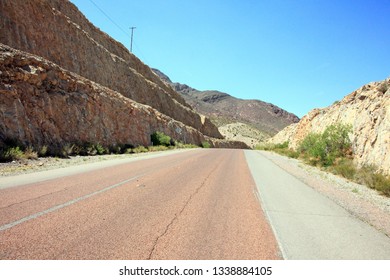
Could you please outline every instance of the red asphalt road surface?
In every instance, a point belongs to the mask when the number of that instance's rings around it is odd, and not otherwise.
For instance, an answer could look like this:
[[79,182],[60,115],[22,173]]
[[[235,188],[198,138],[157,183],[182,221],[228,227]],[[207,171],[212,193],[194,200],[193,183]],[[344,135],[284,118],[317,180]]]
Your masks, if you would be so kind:
[[277,242],[256,198],[256,187],[249,170],[242,150],[206,149],[196,150],[123,164],[75,175],[37,183],[0,190],[0,259],[135,259],[139,260],[154,259],[204,260],[217,259],[276,259],[280,258]]

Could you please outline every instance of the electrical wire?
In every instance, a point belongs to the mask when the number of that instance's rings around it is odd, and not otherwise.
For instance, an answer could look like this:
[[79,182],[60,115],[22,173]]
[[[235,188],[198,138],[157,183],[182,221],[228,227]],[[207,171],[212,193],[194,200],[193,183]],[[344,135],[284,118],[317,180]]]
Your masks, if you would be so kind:
[[88,0],[104,15],[119,29],[125,34],[128,36],[129,36],[131,35],[127,32],[112,19],[108,14],[104,12],[104,10],[99,7],[93,0]]
[[[127,32],[118,24],[101,8],[92,0],[89,0],[104,16],[120,30],[126,35],[129,37],[132,36]],[[137,50],[141,55],[143,61],[148,64],[147,60],[146,60],[145,56],[142,52],[141,50],[135,42],[133,42]]]

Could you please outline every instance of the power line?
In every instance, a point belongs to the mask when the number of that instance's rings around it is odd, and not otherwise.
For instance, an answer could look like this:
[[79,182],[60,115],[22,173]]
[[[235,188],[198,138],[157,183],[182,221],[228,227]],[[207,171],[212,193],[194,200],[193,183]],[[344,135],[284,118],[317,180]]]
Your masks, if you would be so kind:
[[108,14],[103,11],[93,0],[89,0],[100,12],[104,15],[118,28],[125,34],[128,36],[130,36],[129,33],[128,33],[112,19],[111,18]]
[[[129,37],[131,37],[131,43],[130,50],[132,53],[133,37],[132,39],[133,31],[134,27],[129,28],[132,29],[132,33],[131,35],[126,31],[118,24],[101,8],[92,0],[88,0],[105,16],[105,17],[126,35]],[[147,62],[145,56],[142,52],[141,50],[135,42],[134,43],[135,46],[142,56],[144,61]]]

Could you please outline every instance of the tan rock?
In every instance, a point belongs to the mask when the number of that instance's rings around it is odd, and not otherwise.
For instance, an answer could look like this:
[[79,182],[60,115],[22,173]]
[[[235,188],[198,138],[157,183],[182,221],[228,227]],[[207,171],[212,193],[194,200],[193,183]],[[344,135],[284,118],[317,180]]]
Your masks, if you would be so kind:
[[[215,125],[208,121],[202,122],[201,118],[184,100],[181,96],[157,77],[148,66],[143,63],[135,56],[128,51],[125,47],[91,24],[77,8],[77,7],[67,0],[39,0],[33,1],[14,0],[10,1],[0,1],[0,42],[14,48],[38,55],[47,59],[68,70],[116,91],[124,96],[143,104],[149,105],[166,115],[198,130],[204,134],[212,137],[223,138]],[[39,83],[40,77],[28,75],[32,83]],[[52,83],[64,81],[60,76],[57,80],[50,79]]]
[[307,115],[302,118],[300,122],[289,126],[273,137],[269,142],[278,143],[288,141],[291,148],[295,149],[308,133],[313,132],[322,132],[331,124],[338,123],[351,124],[353,129],[352,138],[354,158],[358,166],[368,165],[372,165],[376,166],[377,170],[386,174],[390,174],[390,78],[383,81],[367,84],[343,98],[343,99],[324,109],[314,109]]
[[187,143],[199,144],[206,140],[212,142],[214,147],[244,147],[243,143],[227,142],[203,136],[201,132],[166,115],[149,106],[138,103],[124,96],[117,92],[66,70],[51,62],[39,57],[0,44],[0,145],[7,139],[16,139],[24,144],[39,147],[46,145],[50,147],[60,146],[69,143],[76,143],[91,142],[109,146],[117,144],[126,144],[147,146],[151,144],[150,135],[157,131],[161,131],[175,139]]

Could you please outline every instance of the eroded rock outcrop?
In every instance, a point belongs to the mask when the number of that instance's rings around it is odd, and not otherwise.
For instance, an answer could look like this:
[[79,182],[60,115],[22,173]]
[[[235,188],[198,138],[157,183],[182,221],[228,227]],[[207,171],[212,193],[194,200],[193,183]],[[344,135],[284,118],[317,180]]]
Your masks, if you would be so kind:
[[79,143],[86,142],[99,143],[109,146],[115,144],[126,144],[147,146],[151,144],[150,135],[156,131],[161,131],[178,140],[188,143],[200,144],[205,140],[214,143],[216,147],[242,147],[241,143],[231,143],[206,137],[197,130],[165,115],[149,106],[137,103],[115,91],[66,70],[51,62],[40,57],[16,50],[4,45],[0,44],[0,144],[7,139],[16,139],[26,145],[38,146],[47,145],[51,147],[68,143]]
[[332,124],[337,123],[351,124],[353,129],[351,137],[353,147],[354,159],[359,166],[368,165],[375,165],[379,171],[386,174],[390,174],[390,78],[383,81],[370,83],[349,94],[340,101],[324,109],[314,109],[301,119],[299,123],[290,125],[273,137],[270,141],[274,143],[280,143],[288,141],[291,148],[295,149],[308,133],[313,132],[323,132],[325,128]]
[[67,0],[36,0],[32,1],[18,0],[0,0],[0,42],[14,48],[43,57],[66,69],[118,92],[124,96],[143,104],[149,105],[162,113],[188,125],[211,137],[222,138],[218,130],[214,125],[197,114],[184,100],[180,95],[162,81],[144,64],[121,44],[117,42],[91,24],[74,5]]

